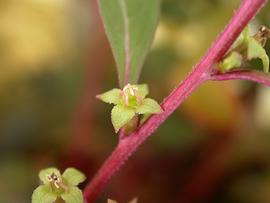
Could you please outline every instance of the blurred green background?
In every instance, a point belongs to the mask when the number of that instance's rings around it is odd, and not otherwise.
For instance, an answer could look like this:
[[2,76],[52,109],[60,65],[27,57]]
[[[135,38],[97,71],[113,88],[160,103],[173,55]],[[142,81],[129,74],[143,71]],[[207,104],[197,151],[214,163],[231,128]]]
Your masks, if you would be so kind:
[[[0,203],[29,203],[33,189],[38,185],[38,171],[49,166],[55,166],[61,169],[72,166],[81,170],[88,176],[88,182],[117,143],[117,136],[114,134],[109,115],[111,107],[96,100],[95,95],[117,86],[117,78],[114,61],[99,17],[95,0],[0,0],[0,172]],[[270,203],[270,89],[253,83],[241,81],[231,82],[208,82],[200,87],[158,130],[137,152],[114,178],[107,187],[98,202],[105,202],[108,197],[124,203],[136,196],[143,203],[163,203],[167,202],[184,203]],[[240,1],[230,0],[162,0],[162,15],[153,46],[143,69],[140,82],[150,84],[150,96],[160,102],[185,76],[204,53],[233,14]],[[269,3],[252,22],[251,26],[254,31],[261,25],[270,26]],[[253,68],[261,68],[260,62],[254,61]],[[270,41],[265,47],[270,54]]]

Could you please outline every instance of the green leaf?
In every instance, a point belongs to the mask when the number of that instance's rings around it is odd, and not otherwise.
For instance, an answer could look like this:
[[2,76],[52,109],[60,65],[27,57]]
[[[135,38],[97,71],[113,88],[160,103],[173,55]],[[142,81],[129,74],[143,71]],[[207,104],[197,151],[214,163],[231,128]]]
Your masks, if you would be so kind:
[[250,37],[249,30],[249,26],[246,26],[244,30],[243,30],[241,34],[242,34],[243,38],[243,43],[247,43],[249,41]]
[[57,198],[57,195],[52,192],[50,185],[42,185],[40,186],[34,190],[33,194],[32,195],[32,203],[50,203],[54,202]]
[[135,113],[135,111],[133,109],[126,107],[123,105],[117,105],[112,109],[111,116],[112,123],[116,132],[118,132],[118,130],[126,124],[134,117]]
[[79,183],[83,182],[86,178],[84,174],[78,170],[74,168],[69,168],[67,169],[66,169],[62,176],[67,181],[69,185],[73,186],[77,186]]
[[250,37],[249,34],[249,27],[247,26],[241,33],[235,42],[232,47],[232,49],[234,49],[242,45],[247,43]]
[[220,67],[223,72],[226,71],[233,69],[231,68],[236,68],[241,66],[242,60],[242,56],[238,53],[234,51],[235,52],[230,53],[222,62],[220,65]]
[[68,191],[68,192],[63,193],[61,196],[63,200],[67,203],[82,203],[84,202],[83,195],[81,191],[78,187],[70,187]]
[[248,47],[248,54],[247,56],[249,60],[256,58],[259,58],[260,56],[265,54],[265,51],[261,44],[256,40],[257,39],[252,38],[249,40]]
[[120,87],[123,87],[127,83],[129,83],[136,84],[147,53],[151,45],[157,25],[160,11],[160,0],[99,0],[99,7],[107,35],[109,39],[117,65]]
[[150,114],[161,113],[162,111],[161,107],[160,106],[155,100],[147,98],[148,99],[144,99],[141,105],[137,107],[136,112],[136,113],[143,114]]
[[60,172],[57,168],[51,167],[50,168],[44,169],[39,172],[39,177],[41,181],[45,184],[48,184],[49,182],[48,178],[47,177],[47,176],[52,174],[53,173],[59,177],[61,177],[61,173]]
[[269,72],[269,59],[268,55],[264,54],[266,55],[263,55],[259,58],[261,59],[263,64],[264,72]]
[[139,84],[141,85],[136,85],[136,86],[138,89],[138,95],[143,99],[147,96],[149,92],[148,85],[146,84]]
[[263,64],[263,68],[265,72],[268,72],[269,70],[269,59],[264,48],[263,47],[256,39],[252,38],[251,38],[248,43],[248,52],[247,56],[249,60],[257,58],[260,58],[262,60]]
[[115,88],[113,89],[108,91],[102,94],[98,95],[97,94],[97,98],[101,100],[106,103],[115,104],[121,103],[120,102],[120,100],[121,96],[120,98],[121,90],[119,89]]

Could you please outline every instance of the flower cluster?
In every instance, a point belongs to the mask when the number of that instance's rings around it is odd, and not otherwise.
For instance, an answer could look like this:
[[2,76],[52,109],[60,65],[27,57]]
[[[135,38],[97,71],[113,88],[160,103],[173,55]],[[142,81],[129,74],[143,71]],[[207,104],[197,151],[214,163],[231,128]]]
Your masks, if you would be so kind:
[[262,26],[254,36],[250,36],[249,29],[247,26],[233,45],[230,51],[228,52],[219,65],[219,69],[220,68],[222,72],[228,71],[234,68],[237,68],[242,66],[243,62],[258,58],[262,60],[263,66],[264,73],[269,71],[269,59],[264,48],[265,45],[268,38],[270,38],[270,30],[264,26]]

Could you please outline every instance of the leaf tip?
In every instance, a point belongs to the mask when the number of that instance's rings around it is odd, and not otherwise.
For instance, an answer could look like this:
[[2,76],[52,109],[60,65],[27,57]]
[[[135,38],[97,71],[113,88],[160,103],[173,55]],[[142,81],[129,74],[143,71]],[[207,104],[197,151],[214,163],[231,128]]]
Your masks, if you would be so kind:
[[114,125],[114,129],[115,133],[118,133],[120,129],[121,128],[116,128]]
[[95,96],[96,99],[101,100],[101,95],[99,94]]

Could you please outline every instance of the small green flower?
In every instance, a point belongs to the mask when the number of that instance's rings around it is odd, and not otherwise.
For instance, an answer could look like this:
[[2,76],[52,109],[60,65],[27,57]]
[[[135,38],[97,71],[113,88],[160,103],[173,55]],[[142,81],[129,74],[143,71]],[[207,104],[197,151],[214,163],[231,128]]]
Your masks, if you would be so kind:
[[83,196],[81,190],[76,186],[80,183],[83,182],[86,178],[83,173],[74,168],[70,168],[66,169],[62,176],[60,172],[57,168],[47,168],[39,172],[39,177],[42,183],[39,187],[35,189],[32,195],[32,203],[53,203],[59,198],[63,199],[67,203],[83,203]]
[[246,27],[240,35],[239,37],[233,45],[231,49],[228,53],[219,64],[219,67],[222,72],[225,72],[231,70],[231,69],[240,67],[244,61],[249,61],[253,59],[260,58],[263,64],[263,68],[264,72],[268,72],[269,70],[269,59],[264,48],[267,39],[270,38],[270,30],[264,26],[262,26],[259,30],[254,36],[250,36],[248,27]]
[[115,105],[111,112],[111,120],[115,130],[115,132],[118,132],[120,128],[121,128],[127,124],[138,114],[145,115],[161,113],[162,110],[158,103],[154,100],[149,98],[145,98],[149,93],[147,84],[134,85],[128,84],[123,88],[123,90],[115,88],[97,96],[97,98],[107,103]]

